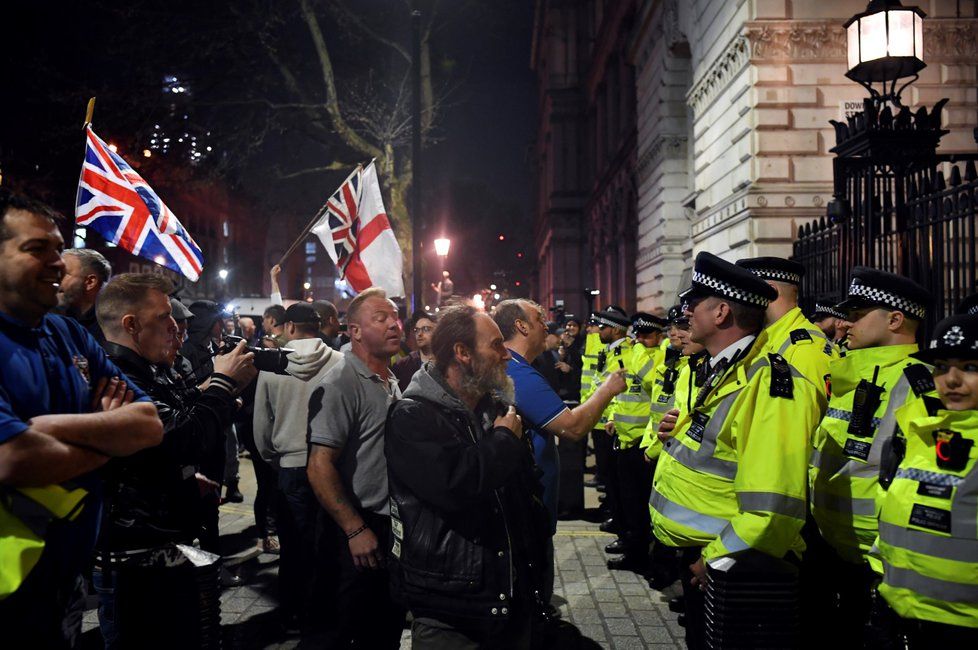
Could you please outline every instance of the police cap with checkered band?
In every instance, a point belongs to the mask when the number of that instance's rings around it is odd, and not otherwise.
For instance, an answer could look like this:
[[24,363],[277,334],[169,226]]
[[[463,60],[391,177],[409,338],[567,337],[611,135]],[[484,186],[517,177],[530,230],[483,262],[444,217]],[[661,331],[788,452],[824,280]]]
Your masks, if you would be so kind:
[[805,274],[805,269],[800,263],[782,258],[774,257],[758,257],[738,260],[735,265],[747,269],[757,276],[765,280],[788,283],[796,286],[800,285],[802,278]]
[[848,316],[834,306],[817,304],[811,316],[812,323],[828,317],[832,317],[845,320]]
[[880,307],[902,312],[908,317],[918,320],[924,320],[930,299],[927,291],[917,283],[903,276],[867,267],[857,266],[851,272],[847,298],[836,307],[847,312],[872,307]]
[[746,269],[726,261],[708,252],[701,252],[696,256],[692,277],[692,286],[679,296],[684,302],[694,298],[714,296],[737,303],[765,310],[770,302],[777,298],[777,291],[763,280]]
[[632,324],[626,313],[622,308],[616,305],[611,305],[602,310],[592,313],[592,321],[596,324],[602,327],[606,326],[619,329],[626,329]]
[[956,313],[961,314],[978,315],[978,293],[974,293],[964,299],[959,306]]
[[937,325],[928,346],[909,356],[931,364],[937,359],[949,359],[978,360],[978,315],[958,314],[944,319]]
[[665,319],[645,312],[638,312],[632,316],[631,322],[633,332],[637,334],[646,334],[654,332],[662,332],[669,322]]

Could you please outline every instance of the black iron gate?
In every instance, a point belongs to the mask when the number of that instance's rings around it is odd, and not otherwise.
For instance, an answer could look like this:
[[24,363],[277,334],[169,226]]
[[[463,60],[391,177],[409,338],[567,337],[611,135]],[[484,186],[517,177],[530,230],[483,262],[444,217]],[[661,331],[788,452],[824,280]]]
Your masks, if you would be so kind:
[[978,199],[978,175],[975,164],[978,154],[955,155],[937,154],[937,147],[946,131],[941,129],[941,115],[946,99],[929,111],[924,107],[913,113],[906,107],[894,115],[889,107],[881,108],[867,99],[863,112],[848,119],[846,123],[832,121],[836,134],[834,169],[834,197],[824,217],[800,228],[792,256],[807,268],[801,289],[803,309],[810,313],[815,304],[836,304],[845,296],[847,276],[854,266],[864,265],[902,274],[922,284],[934,296],[927,322],[928,328],[952,311],[960,300],[976,290],[978,267],[975,242]]

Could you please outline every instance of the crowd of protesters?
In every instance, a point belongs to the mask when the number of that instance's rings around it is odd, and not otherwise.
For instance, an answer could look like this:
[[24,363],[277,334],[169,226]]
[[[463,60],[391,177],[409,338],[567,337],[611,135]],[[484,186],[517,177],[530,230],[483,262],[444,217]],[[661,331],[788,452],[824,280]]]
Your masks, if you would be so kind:
[[[669,312],[628,314],[613,304],[582,319],[561,313],[557,324],[531,299],[503,299],[488,314],[451,296],[449,274],[441,280],[436,313],[416,312],[405,325],[399,305],[378,287],[361,291],[342,314],[328,301],[282,303],[278,265],[270,270],[273,303],[260,317],[239,316],[208,300],[181,301],[164,275],[113,272],[104,257],[88,249],[65,250],[56,213],[39,202],[0,189],[0,616],[6,647],[77,648],[86,593],[95,594],[104,647],[219,647],[219,505],[240,501],[238,447],[249,451],[257,485],[254,511],[261,552],[278,555],[279,618],[282,634],[300,636],[302,648],[397,648],[408,620],[414,649],[562,647],[554,605],[554,534],[569,509],[561,489],[561,462],[582,468],[589,435],[597,460],[596,486],[606,494],[603,529],[619,537],[607,547],[609,569],[635,571],[660,590],[680,580],[683,594],[669,605],[683,615],[688,648],[708,647],[706,590],[714,562],[759,554],[771,572],[800,569],[805,639],[792,638],[791,647],[844,638],[851,647],[873,647],[869,633],[913,647],[975,640],[974,575],[947,573],[939,561],[946,551],[963,571],[974,571],[974,422],[978,401],[978,298],[939,326],[926,352],[914,342],[929,297],[917,284],[894,274],[857,267],[845,302],[804,317],[797,305],[801,265],[781,258],[754,258],[732,264],[704,252],[696,257],[692,282]],[[876,435],[874,426],[910,447],[902,454],[845,439]],[[902,478],[928,482],[906,525]],[[754,616],[753,601],[716,594],[744,616]],[[845,480],[837,470],[861,456],[881,469],[856,467]],[[883,388],[889,363],[894,367],[892,397]],[[954,488],[959,496],[953,510],[939,509]],[[936,441],[936,462],[926,452],[927,435]],[[841,623],[833,633],[821,625],[830,618]],[[929,590],[939,581],[960,590]],[[884,508],[859,510],[875,498]]]

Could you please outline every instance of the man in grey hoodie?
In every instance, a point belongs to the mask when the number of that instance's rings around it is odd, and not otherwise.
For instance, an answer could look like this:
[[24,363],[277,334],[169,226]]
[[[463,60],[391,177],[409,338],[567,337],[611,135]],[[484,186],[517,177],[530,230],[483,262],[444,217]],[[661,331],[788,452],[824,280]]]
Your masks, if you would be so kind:
[[283,334],[292,353],[288,357],[287,376],[262,371],[258,376],[254,409],[254,439],[261,457],[277,469],[280,494],[277,522],[280,545],[280,560],[279,573],[282,611],[287,629],[306,628],[308,614],[315,595],[315,523],[319,506],[306,477],[307,453],[307,426],[309,397],[328,370],[338,363],[342,357],[319,339],[320,316],[308,303],[295,303],[285,311]]

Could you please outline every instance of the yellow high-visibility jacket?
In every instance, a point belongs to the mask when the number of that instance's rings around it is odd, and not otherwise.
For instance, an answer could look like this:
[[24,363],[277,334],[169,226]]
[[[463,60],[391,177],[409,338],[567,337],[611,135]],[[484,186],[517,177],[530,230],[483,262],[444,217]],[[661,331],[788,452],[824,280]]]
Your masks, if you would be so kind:
[[601,343],[599,334],[595,332],[586,335],[584,349],[582,357],[581,390],[580,388],[580,403],[584,403],[594,390],[594,381],[598,359],[599,352],[605,345]]
[[[854,350],[831,364],[831,397],[827,411],[815,434],[809,472],[811,510],[822,536],[843,559],[855,563],[864,561],[878,533],[877,521],[882,493],[878,481],[882,449],[895,430],[897,409],[916,401],[922,410],[924,395],[934,396],[930,369],[925,365],[908,357],[918,349],[916,345],[899,345]],[[861,380],[871,381],[876,374],[875,384],[884,388],[879,404],[871,415],[871,435],[864,437],[848,433],[853,413],[853,403]]]
[[777,353],[784,357],[788,363],[815,385],[825,388],[829,373],[829,363],[839,357],[838,348],[825,337],[824,333],[804,316],[800,308],[795,307],[766,328],[768,342],[767,351]]
[[610,419],[615,425],[615,431],[622,449],[631,447],[639,443],[649,422],[651,410],[651,396],[655,383],[655,372],[662,360],[663,354],[660,347],[648,348],[639,343],[632,345],[630,353],[625,363],[627,374],[628,389],[614,398],[611,405]]
[[707,394],[703,402],[677,422],[675,437],[668,441],[658,461],[650,501],[654,534],[665,544],[679,547],[702,546],[705,561],[750,547],[779,558],[791,551],[800,552],[805,548],[800,533],[806,514],[806,475],[811,435],[825,402],[823,393],[778,355],[765,352],[768,342],[763,331],[750,348],[728,368],[722,378]]
[[904,426],[906,415],[920,412],[912,406],[901,409],[898,418],[905,433],[906,449],[892,482],[882,498],[879,522],[878,550],[883,562],[883,578],[878,591],[894,611],[905,618],[974,628],[978,628],[978,411],[937,411],[936,416],[915,416]]

